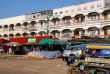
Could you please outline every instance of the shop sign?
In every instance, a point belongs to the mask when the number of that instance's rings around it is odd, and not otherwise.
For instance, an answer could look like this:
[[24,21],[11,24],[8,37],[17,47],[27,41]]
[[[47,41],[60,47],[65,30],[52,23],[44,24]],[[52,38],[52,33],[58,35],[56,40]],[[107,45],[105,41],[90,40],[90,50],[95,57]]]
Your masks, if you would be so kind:
[[28,38],[28,43],[32,42],[36,42],[36,38]]
[[81,35],[75,35],[75,38],[81,38]]

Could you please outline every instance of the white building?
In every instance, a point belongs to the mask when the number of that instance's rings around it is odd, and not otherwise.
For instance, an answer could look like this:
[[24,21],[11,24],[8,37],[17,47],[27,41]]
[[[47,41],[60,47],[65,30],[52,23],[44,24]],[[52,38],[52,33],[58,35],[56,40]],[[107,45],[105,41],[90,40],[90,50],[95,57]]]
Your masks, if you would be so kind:
[[90,37],[98,36],[103,38],[109,36],[110,34],[110,1],[108,0],[100,0],[92,2],[82,4],[65,7],[56,9],[53,9],[53,11],[50,10],[42,11],[39,12],[26,15],[19,16],[10,18],[2,19],[0,21],[0,28],[1,34],[0,36],[4,38],[8,39],[8,37],[12,37],[33,36],[38,36],[47,35],[48,32],[48,34],[60,39],[64,39],[66,40],[70,39],[74,36],[79,36],[77,37],[84,36],[92,36]]
[[76,5],[75,5],[67,7],[55,9],[53,11],[53,15],[52,20],[51,18],[52,24],[50,26],[50,33],[54,35],[54,36],[59,38],[60,36],[60,39],[70,39],[74,36],[78,37],[83,36],[90,36],[95,37],[93,36],[105,37],[110,35],[110,18],[109,20],[110,16],[110,1],[108,0],[100,0],[92,2]]
[[45,10],[43,11],[42,11],[35,13],[25,15],[14,17],[3,19],[0,20],[0,30],[1,32],[0,37],[7,39],[9,39],[9,37],[19,37],[34,36],[40,36],[47,35],[47,28],[48,22],[48,18],[52,16],[53,14],[52,10]]

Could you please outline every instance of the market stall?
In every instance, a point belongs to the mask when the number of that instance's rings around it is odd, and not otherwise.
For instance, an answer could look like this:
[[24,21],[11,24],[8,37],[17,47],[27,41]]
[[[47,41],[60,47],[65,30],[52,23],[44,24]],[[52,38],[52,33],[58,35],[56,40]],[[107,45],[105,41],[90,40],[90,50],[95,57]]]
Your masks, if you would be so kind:
[[28,55],[29,56],[34,57],[32,56],[36,57],[35,56],[37,57],[46,58],[58,58],[60,54],[61,57],[63,50],[67,47],[65,46],[69,44],[69,43],[64,41],[58,40],[54,39],[56,40],[50,39],[43,39],[39,42],[38,46],[39,45],[36,49],[37,50],[33,52],[29,52]]

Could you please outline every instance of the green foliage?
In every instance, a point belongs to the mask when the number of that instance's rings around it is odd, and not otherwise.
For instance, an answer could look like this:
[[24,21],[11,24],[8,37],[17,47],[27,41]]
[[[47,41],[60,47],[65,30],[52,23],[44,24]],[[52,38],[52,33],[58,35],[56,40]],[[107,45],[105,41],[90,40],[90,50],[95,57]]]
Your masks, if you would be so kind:
[[86,2],[80,2],[80,4],[84,4]]
[[[87,2],[85,2],[80,2],[80,4],[83,4]],[[77,5],[79,4],[75,4],[73,5]]]

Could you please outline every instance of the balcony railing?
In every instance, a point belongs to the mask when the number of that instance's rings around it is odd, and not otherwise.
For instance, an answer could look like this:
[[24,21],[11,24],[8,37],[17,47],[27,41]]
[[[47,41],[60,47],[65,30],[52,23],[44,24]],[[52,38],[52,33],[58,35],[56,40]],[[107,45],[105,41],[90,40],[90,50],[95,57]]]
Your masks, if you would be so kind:
[[60,24],[51,24],[50,27],[61,26]]
[[76,21],[72,23],[71,22],[69,23],[61,23],[61,25],[57,25],[51,24],[50,27],[62,26],[66,26],[77,25],[84,24],[97,23],[105,23],[103,22],[108,23],[110,24],[110,18],[106,19],[102,19],[90,20],[77,22]]
[[3,29],[3,31],[8,31],[8,29]]
[[87,23],[84,21],[80,21],[78,22],[74,22],[73,25],[83,24]]
[[23,28],[22,31],[25,32],[29,32],[29,29],[27,28]]
[[68,25],[68,26],[73,24],[70,23],[72,22],[67,22],[69,23],[63,23],[60,25]]

